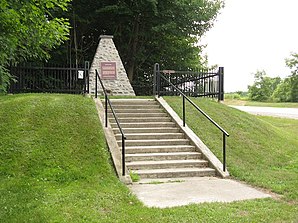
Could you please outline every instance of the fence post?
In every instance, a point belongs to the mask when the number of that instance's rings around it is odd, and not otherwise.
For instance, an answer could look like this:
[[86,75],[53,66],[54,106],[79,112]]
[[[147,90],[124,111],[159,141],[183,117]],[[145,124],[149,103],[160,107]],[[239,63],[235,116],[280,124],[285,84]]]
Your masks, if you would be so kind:
[[219,88],[218,101],[223,101],[224,99],[224,67],[219,67],[218,76],[219,74]]
[[157,89],[158,97],[160,97],[160,89],[161,85],[160,87],[161,83],[160,72],[160,68],[158,63],[156,63],[155,66],[156,66],[156,70],[157,84]]
[[157,80],[156,82],[157,74],[156,76],[157,70],[157,65],[159,64],[155,63],[154,65],[153,76],[153,95],[156,95],[156,91],[157,93],[156,88],[157,88],[156,84]]
[[86,91],[83,93],[88,93],[89,95],[89,61],[85,61],[84,69],[85,77],[85,84],[84,89],[85,87],[84,91]]

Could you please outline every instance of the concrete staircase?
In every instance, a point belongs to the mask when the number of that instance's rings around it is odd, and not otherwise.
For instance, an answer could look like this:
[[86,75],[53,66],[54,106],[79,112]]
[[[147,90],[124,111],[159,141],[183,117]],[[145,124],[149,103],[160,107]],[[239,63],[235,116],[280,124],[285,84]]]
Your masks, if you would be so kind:
[[[141,179],[148,178],[164,178],[187,177],[210,176],[215,176],[216,172],[214,168],[210,168],[207,160],[202,159],[202,154],[193,146],[189,140],[176,124],[160,106],[155,100],[145,99],[113,99],[111,101],[117,115],[122,128],[127,138],[125,142],[126,154],[126,165],[128,170],[138,174]],[[109,121],[115,135],[119,147],[121,150],[121,135],[114,118],[110,111],[109,113]]]

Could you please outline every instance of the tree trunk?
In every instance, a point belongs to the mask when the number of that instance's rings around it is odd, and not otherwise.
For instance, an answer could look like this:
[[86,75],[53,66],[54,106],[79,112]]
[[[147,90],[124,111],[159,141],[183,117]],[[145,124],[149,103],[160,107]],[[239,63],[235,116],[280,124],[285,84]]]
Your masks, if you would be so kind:
[[134,78],[134,72],[136,64],[136,57],[138,45],[139,32],[140,20],[140,16],[139,14],[136,18],[132,32],[132,36],[129,42],[129,50],[128,55],[130,55],[128,60],[127,67],[127,71],[128,77],[130,82],[132,82]]

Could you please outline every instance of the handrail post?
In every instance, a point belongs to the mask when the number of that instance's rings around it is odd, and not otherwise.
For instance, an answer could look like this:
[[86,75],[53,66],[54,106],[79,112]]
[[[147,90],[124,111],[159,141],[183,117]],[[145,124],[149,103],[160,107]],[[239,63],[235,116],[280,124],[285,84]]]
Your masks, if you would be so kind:
[[97,98],[97,80],[98,76],[97,78],[98,74],[96,69],[96,72],[95,77],[96,75],[95,82],[95,98]]
[[183,99],[183,107],[182,105],[183,109],[183,127],[185,127],[185,98],[184,95],[182,101]]
[[123,134],[122,135],[122,175],[125,176],[125,138]]
[[223,170],[225,173],[226,169],[226,136],[224,132],[223,134]]
[[108,119],[108,110],[107,112],[108,108],[107,99],[108,101],[107,97],[108,97],[105,93],[105,127],[107,127]]

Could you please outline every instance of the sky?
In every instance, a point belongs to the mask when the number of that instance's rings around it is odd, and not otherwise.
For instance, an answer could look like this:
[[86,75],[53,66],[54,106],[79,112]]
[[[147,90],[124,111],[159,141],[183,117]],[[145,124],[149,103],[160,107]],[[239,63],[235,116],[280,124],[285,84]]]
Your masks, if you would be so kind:
[[225,92],[246,91],[248,85],[252,85],[254,81],[254,73],[259,70],[265,70],[266,74],[271,77],[279,76],[283,78],[291,74],[290,69],[286,67],[285,59],[290,57],[291,52],[298,52],[298,17],[297,13],[298,7],[298,0],[285,0],[281,1],[275,0],[225,0],[225,6],[217,18],[213,28],[208,31],[202,40],[202,44],[207,44],[204,53],[208,55],[209,65],[216,65],[224,67],[225,79]]

